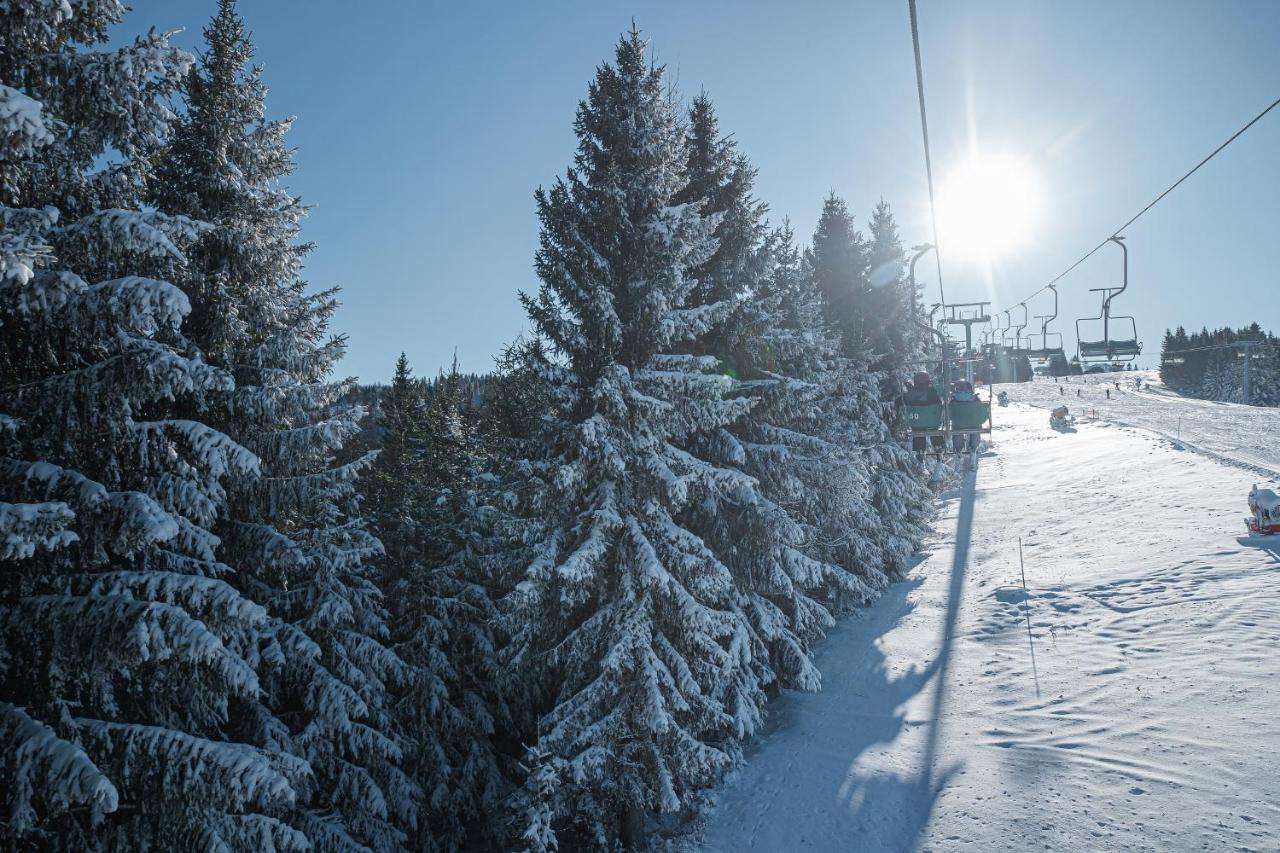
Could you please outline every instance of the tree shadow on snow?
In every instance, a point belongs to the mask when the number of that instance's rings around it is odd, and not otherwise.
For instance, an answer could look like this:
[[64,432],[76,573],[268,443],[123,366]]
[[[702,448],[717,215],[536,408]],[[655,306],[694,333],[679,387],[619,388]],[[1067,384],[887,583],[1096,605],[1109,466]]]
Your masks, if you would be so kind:
[[[969,472],[954,495],[959,501],[946,611],[936,658],[923,670],[913,669],[901,678],[867,689],[863,706],[851,709],[852,724],[878,719],[882,721],[878,731],[867,731],[873,738],[849,758],[849,773],[839,795],[862,842],[879,850],[916,851],[939,796],[962,765],[955,761],[939,768],[940,722],[946,710],[949,686],[947,681],[968,566],[975,500],[976,472]],[[932,680],[934,686],[924,743],[914,776],[891,773],[870,774],[856,770],[859,756],[875,743],[891,743],[901,732],[905,721],[900,710],[903,704]],[[883,655],[880,674],[883,679]]]
[[[960,766],[939,767],[939,725],[948,697],[947,676],[967,568],[974,508],[975,474],[971,471],[946,499],[959,501],[946,614],[936,656],[927,666],[906,668],[889,664],[884,639],[913,615],[911,595],[923,582],[919,576],[889,586],[875,606],[835,626],[818,652],[816,663],[825,676],[820,694],[786,693],[772,705],[765,736],[754,744],[734,786],[738,793],[720,802],[703,843],[707,853],[740,853],[747,837],[752,850],[794,850],[799,836],[805,849],[817,853],[844,853],[849,850],[916,851],[940,795]],[[922,723],[907,720],[905,706],[933,683],[934,689]]]

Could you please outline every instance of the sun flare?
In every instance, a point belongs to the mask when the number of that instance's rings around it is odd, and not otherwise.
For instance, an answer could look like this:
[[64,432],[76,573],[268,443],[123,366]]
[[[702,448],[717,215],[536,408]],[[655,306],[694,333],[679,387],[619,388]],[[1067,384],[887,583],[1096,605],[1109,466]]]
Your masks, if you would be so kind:
[[1024,161],[1008,156],[976,156],[965,162],[943,180],[938,201],[940,238],[945,252],[990,262],[1022,247],[1033,235],[1038,224],[1042,198],[1040,184],[1034,172]]

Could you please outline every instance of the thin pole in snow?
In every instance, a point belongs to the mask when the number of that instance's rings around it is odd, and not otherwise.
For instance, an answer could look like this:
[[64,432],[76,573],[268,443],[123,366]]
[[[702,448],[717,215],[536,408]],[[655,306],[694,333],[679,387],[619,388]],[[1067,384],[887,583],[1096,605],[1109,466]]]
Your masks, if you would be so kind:
[[1034,642],[1030,617],[1029,593],[1027,591],[1025,573],[1025,565],[1023,555],[1022,538],[1018,537],[1018,543],[1020,568],[1024,593],[1023,601],[1028,637],[1033,676],[1037,700],[1041,699],[1041,693],[1038,678],[1038,669],[1034,649]]
[[1025,574],[1025,566],[1023,556],[1022,538],[1020,536],[1018,540],[1020,567],[1024,593],[1027,589]]

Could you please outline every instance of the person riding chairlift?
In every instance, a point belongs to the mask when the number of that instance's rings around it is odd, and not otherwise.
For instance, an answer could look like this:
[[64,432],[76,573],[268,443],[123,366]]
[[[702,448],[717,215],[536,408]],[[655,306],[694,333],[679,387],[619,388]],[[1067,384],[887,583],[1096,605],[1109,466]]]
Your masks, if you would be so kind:
[[[918,372],[913,375],[912,383],[903,394],[903,404],[909,406],[941,406],[942,400],[934,386],[928,373]],[[912,449],[917,452],[923,452],[926,448],[926,436],[914,435],[912,442]],[[933,436],[931,442],[935,448],[941,447],[942,439],[938,436]]]
[[941,405],[942,401],[931,380],[929,374],[922,372],[918,372],[913,375],[912,384],[906,391],[903,398],[905,404],[914,406]]
[[[952,402],[977,402],[978,398],[972,384],[965,380],[956,380],[952,386],[951,398]],[[960,434],[952,436],[953,449],[958,452],[968,449],[975,449],[978,445],[980,438],[976,435],[970,435]]]
[[964,380],[957,380],[952,387],[952,400],[957,401],[975,401],[978,399],[972,384]]

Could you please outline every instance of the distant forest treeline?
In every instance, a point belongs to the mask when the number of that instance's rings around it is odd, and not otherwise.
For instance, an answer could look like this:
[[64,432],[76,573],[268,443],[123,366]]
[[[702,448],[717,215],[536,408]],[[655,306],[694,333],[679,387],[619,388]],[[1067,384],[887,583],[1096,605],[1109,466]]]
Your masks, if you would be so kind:
[[[1190,334],[1182,327],[1165,333],[1162,346],[1160,376],[1165,385],[1185,395],[1205,399],[1268,406],[1280,406],[1280,341],[1272,333],[1264,331],[1256,322],[1237,330],[1228,327],[1212,330],[1206,328]],[[1248,355],[1249,383],[1248,400],[1245,392],[1246,354]]]

